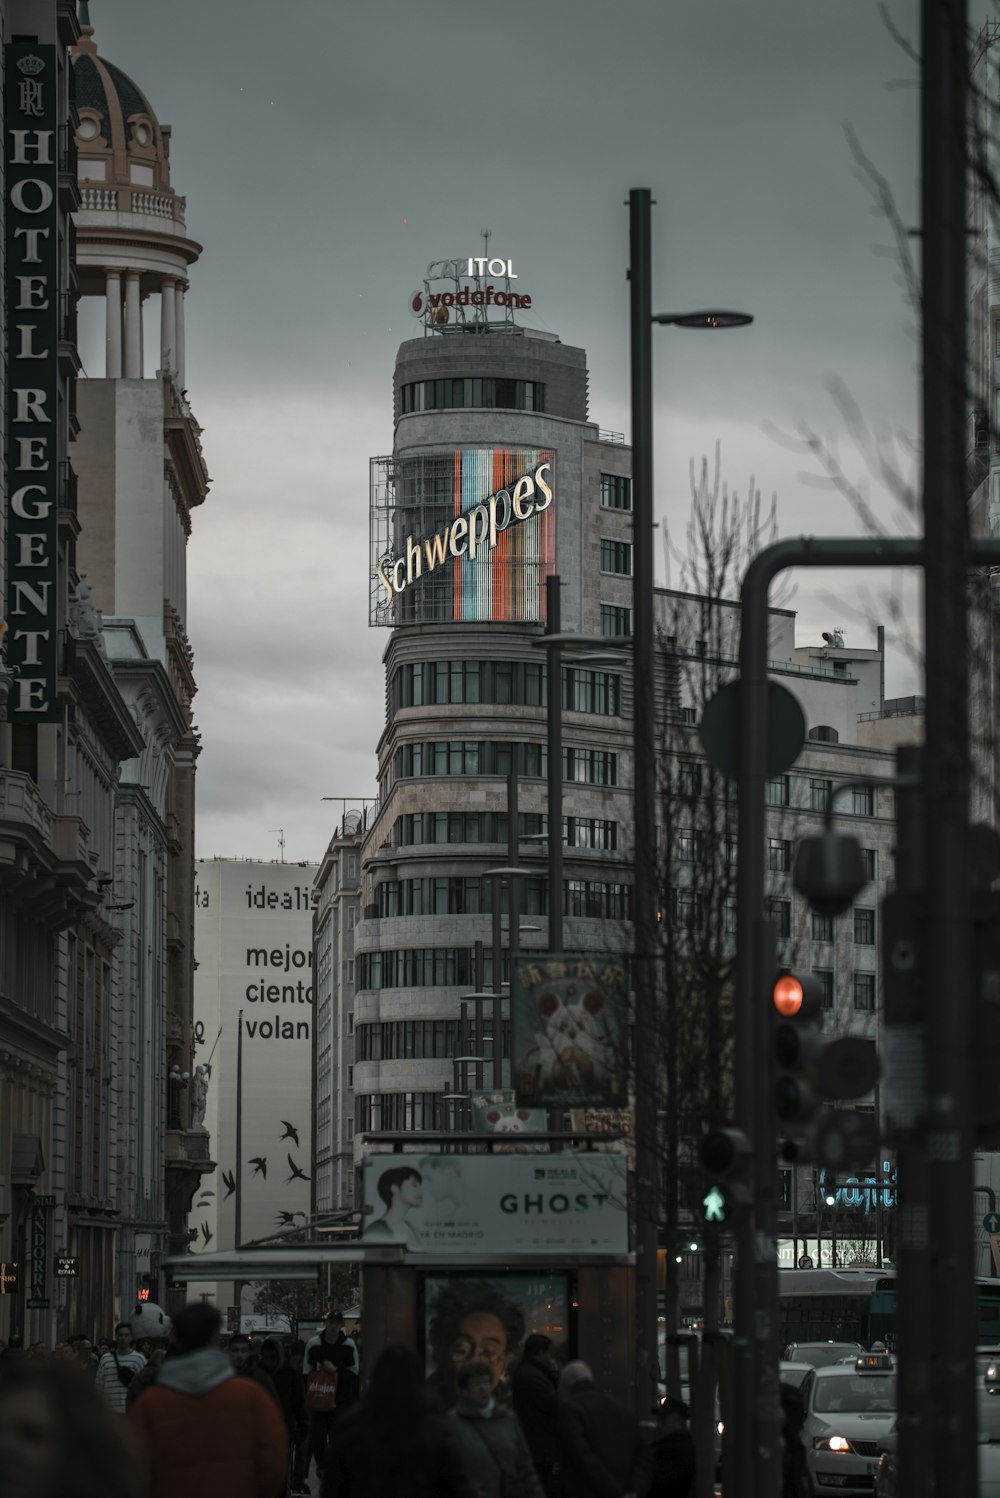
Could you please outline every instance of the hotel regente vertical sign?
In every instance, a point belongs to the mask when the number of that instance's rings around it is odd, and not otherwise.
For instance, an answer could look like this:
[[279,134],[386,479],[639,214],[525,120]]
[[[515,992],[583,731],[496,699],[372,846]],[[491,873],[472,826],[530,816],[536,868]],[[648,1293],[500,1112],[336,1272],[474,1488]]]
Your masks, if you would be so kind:
[[5,166],[7,375],[6,455],[7,461],[6,636],[7,664],[17,672],[8,708],[8,719],[18,723],[56,721],[62,716],[56,692],[58,656],[57,603],[57,514],[59,471],[57,448],[59,261],[57,206],[57,92],[55,47],[28,41],[5,45]]

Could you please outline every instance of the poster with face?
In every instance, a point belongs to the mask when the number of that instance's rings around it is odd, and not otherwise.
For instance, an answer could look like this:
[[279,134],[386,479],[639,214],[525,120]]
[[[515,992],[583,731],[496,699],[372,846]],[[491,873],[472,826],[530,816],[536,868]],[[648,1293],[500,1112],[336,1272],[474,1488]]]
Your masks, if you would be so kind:
[[476,1361],[488,1367],[494,1388],[507,1378],[527,1335],[538,1333],[550,1337],[558,1358],[569,1354],[570,1297],[568,1275],[542,1274],[480,1276],[428,1275],[423,1280],[426,1365],[430,1383],[449,1405],[455,1401],[455,1376],[461,1364]]
[[509,1136],[509,1142],[495,1147],[497,1151],[522,1153],[543,1151],[547,1146],[520,1143],[517,1136],[524,1133],[545,1133],[548,1128],[548,1115],[545,1109],[518,1108],[513,1088],[487,1091],[473,1091],[470,1095],[470,1118],[472,1131]]
[[628,1001],[625,958],[617,954],[571,953],[552,954],[524,953],[517,958],[512,976],[513,1076],[519,1106],[577,1106],[614,1107],[627,1105],[628,1051],[627,1041]]

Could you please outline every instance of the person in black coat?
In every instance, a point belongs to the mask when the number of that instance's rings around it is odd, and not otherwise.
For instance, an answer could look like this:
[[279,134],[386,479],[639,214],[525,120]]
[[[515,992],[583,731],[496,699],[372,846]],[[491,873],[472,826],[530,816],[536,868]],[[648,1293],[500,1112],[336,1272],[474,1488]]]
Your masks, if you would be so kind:
[[694,1479],[696,1462],[695,1444],[688,1424],[688,1406],[678,1399],[668,1398],[662,1401],[658,1413],[658,1433],[653,1442],[653,1468],[647,1498],[690,1498]]
[[558,1498],[562,1488],[559,1479],[558,1416],[558,1368],[553,1352],[552,1339],[536,1333],[528,1336],[525,1342],[521,1360],[513,1375],[511,1387],[513,1407],[521,1424],[539,1479],[548,1498]]
[[260,1369],[269,1376],[274,1386],[287,1427],[291,1457],[291,1489],[292,1493],[307,1492],[306,1482],[310,1458],[308,1414],[306,1410],[303,1380],[297,1366],[292,1368],[285,1358],[281,1344],[276,1338],[266,1338],[260,1348]]
[[427,1391],[421,1366],[412,1350],[401,1346],[386,1346],[375,1365],[367,1394],[334,1425],[322,1481],[321,1498],[479,1498],[479,1489],[466,1474],[454,1424]]

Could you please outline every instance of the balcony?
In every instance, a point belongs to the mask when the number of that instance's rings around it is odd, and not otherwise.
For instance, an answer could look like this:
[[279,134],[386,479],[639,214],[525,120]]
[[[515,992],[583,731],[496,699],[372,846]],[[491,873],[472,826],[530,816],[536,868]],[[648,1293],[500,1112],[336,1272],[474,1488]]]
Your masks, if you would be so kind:
[[96,855],[90,853],[88,828],[79,817],[56,815],[50,810],[30,775],[5,769],[0,771],[0,886],[16,890],[20,902],[29,909],[33,918],[54,930],[63,929],[100,903],[94,880]]

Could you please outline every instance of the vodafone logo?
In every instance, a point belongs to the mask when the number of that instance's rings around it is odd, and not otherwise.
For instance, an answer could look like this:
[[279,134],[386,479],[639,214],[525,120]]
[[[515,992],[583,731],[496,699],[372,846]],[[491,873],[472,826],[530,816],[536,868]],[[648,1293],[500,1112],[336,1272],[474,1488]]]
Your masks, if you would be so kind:
[[411,316],[418,319],[424,317],[427,307],[427,299],[424,290],[418,290],[411,294],[409,301],[409,310]]

